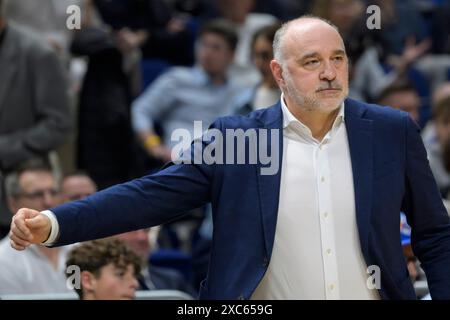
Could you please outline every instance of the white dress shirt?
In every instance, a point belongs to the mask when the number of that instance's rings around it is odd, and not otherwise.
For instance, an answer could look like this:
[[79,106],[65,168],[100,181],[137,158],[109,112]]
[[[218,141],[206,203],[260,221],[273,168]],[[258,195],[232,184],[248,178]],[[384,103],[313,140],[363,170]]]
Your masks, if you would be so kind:
[[280,197],[275,237],[271,259],[268,269],[253,295],[251,299],[379,299],[378,291],[369,289],[366,284],[369,276],[361,251],[356,223],[354,191],[352,171],[346,128],[344,122],[344,105],[342,105],[331,129],[320,142],[312,136],[310,129],[294,117],[285,104],[282,94],[281,100],[283,116],[283,159],[281,175]]
[[51,231],[49,236],[47,240],[42,243],[42,245],[46,246],[50,246],[55,243],[56,240],[59,234],[59,224],[56,217],[55,216],[50,210],[46,210],[41,212],[41,214],[46,215],[44,216],[48,217],[51,223]]
[[4,238],[0,243],[0,295],[28,294],[61,293],[65,293],[74,292],[66,284],[67,280],[65,270],[66,257],[72,246],[67,246],[51,250],[58,250],[58,258],[56,270],[47,257],[40,251],[38,246],[33,245],[22,251],[18,251],[12,248],[10,244],[9,238]]

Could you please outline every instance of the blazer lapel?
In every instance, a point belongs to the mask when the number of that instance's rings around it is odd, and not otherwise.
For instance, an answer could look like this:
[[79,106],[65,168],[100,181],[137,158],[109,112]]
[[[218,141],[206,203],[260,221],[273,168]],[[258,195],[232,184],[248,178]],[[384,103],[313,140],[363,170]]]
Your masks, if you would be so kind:
[[5,36],[2,44],[0,48],[0,83],[3,85],[0,85],[0,111],[5,107],[6,107],[4,102],[6,95],[9,90],[14,74],[16,70],[16,64],[14,61],[16,51],[16,47],[11,38],[14,31],[11,27],[7,27]]
[[366,261],[369,261],[368,256],[368,247],[370,219],[372,204],[373,167],[373,148],[372,139],[373,133],[372,120],[363,118],[366,109],[363,105],[348,98],[345,102],[345,121],[347,132],[352,166],[354,186],[357,224],[362,252]]
[[[278,154],[278,169],[276,173],[272,175],[267,175],[261,174],[261,170],[264,166],[258,160],[258,165],[256,166],[257,172],[259,192],[262,218],[266,252],[268,258],[270,259],[272,251],[276,227],[278,210],[280,187],[282,163],[283,147],[282,112],[280,102],[278,104],[265,110],[259,119],[262,123],[264,129],[268,129],[267,138],[268,152],[273,152],[272,147]],[[271,130],[278,130],[278,138],[277,142],[278,146],[272,145],[271,138]]]

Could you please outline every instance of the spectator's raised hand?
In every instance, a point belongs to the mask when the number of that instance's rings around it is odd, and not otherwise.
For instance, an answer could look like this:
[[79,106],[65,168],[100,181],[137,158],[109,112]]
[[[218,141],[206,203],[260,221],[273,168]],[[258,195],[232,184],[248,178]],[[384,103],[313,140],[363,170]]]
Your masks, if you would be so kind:
[[431,39],[428,38],[424,40],[419,43],[416,43],[416,41],[415,37],[411,37],[407,39],[404,51],[402,55],[403,60],[404,60],[408,63],[412,63],[424,54],[429,50],[432,44]]
[[148,36],[148,32],[140,30],[136,31],[133,31],[127,28],[124,28],[116,33],[116,38],[118,49],[125,55],[130,53],[134,50],[138,49],[146,40]]
[[160,160],[164,162],[168,162],[172,160],[171,157],[171,150],[164,145],[160,145],[148,148],[147,150],[149,154],[153,156],[155,158]]
[[406,41],[405,47],[401,56],[393,56],[389,57],[389,63],[395,67],[399,71],[404,71],[413,63],[428,51],[431,47],[432,41],[428,38],[424,40],[417,44],[415,37],[409,37]]

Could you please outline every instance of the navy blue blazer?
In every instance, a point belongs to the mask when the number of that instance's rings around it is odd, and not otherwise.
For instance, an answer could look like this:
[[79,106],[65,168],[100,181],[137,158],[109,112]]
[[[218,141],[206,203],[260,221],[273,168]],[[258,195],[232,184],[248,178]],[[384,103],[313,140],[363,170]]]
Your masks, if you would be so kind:
[[[266,271],[271,257],[276,227],[280,187],[281,167],[275,175],[260,175],[261,164],[226,165],[214,164],[170,164],[161,171],[99,192],[84,200],[66,204],[53,209],[60,226],[60,233],[56,246],[98,238],[160,224],[176,218],[190,210],[211,201],[213,210],[214,232],[208,277],[201,284],[200,299],[249,299]],[[353,172],[357,224],[362,252],[367,265],[378,265],[381,271],[381,286],[379,293],[383,299],[414,299],[415,295],[402,252],[399,230],[399,212],[403,210],[412,229],[412,247],[426,274],[431,294],[434,299],[450,299],[450,229],[449,218],[441,200],[439,192],[431,173],[418,128],[406,113],[389,108],[366,104],[347,99],[345,103],[345,123],[347,131]],[[279,103],[269,108],[256,111],[245,117],[235,116],[220,118],[211,126],[224,132],[226,128],[282,129],[282,111]],[[278,139],[282,150],[282,133]],[[278,153],[281,165],[282,151]]]

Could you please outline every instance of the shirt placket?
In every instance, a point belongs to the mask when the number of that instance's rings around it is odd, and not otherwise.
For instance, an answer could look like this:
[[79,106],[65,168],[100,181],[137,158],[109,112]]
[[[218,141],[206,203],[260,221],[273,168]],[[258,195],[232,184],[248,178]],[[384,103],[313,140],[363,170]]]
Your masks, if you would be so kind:
[[329,134],[322,141],[321,143],[317,143],[314,147],[317,187],[318,210],[321,238],[322,260],[324,273],[325,289],[325,298],[328,300],[339,299],[339,291],[338,274],[335,244],[334,228],[332,206],[331,200],[330,177],[330,171],[328,157],[327,144],[329,140]]

